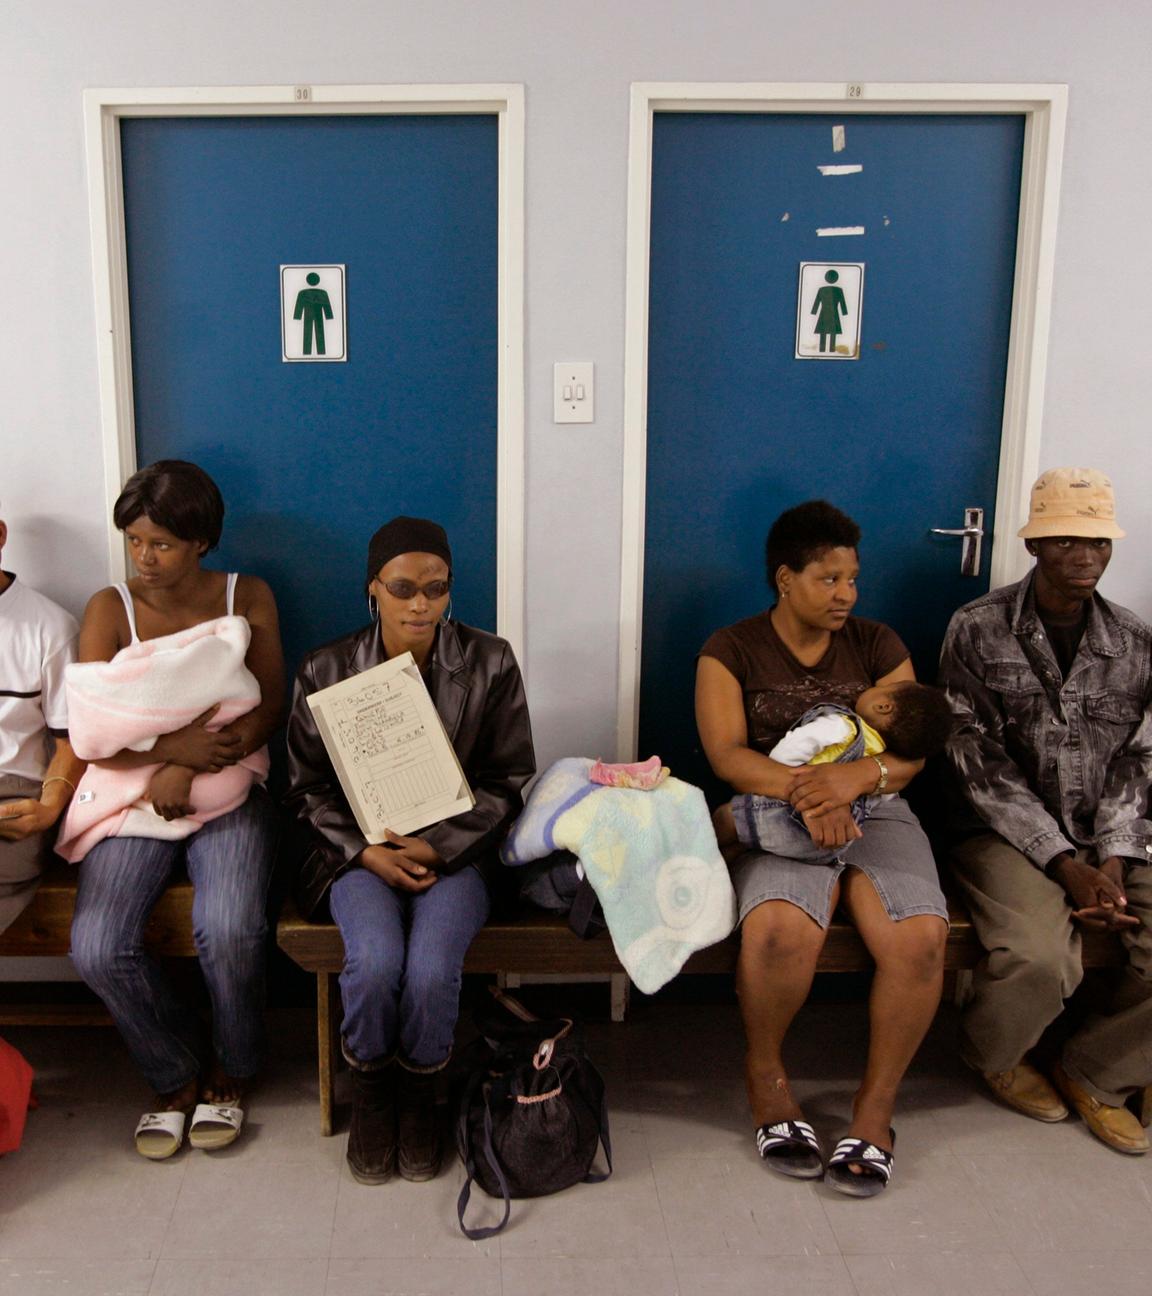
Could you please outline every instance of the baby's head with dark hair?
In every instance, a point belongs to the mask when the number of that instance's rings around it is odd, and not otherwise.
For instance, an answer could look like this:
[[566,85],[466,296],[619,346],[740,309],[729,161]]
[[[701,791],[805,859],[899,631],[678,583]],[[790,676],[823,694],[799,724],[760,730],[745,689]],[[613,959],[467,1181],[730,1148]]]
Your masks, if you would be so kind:
[[850,517],[826,501],[812,500],[787,510],[776,519],[767,536],[765,552],[768,585],[778,594],[776,575],[781,565],[799,573],[811,562],[819,560],[828,550],[836,548],[857,549],[861,535],[860,528]]
[[854,710],[884,738],[886,747],[894,755],[908,759],[924,759],[936,755],[944,749],[953,727],[953,715],[946,694],[940,689],[910,681],[901,681],[872,687],[857,697]]
[[225,511],[220,491],[210,476],[195,464],[179,460],[160,460],[135,473],[125,485],[114,506],[113,515],[114,524],[121,532],[144,516],[179,539],[204,543],[207,550],[215,549],[220,539]]

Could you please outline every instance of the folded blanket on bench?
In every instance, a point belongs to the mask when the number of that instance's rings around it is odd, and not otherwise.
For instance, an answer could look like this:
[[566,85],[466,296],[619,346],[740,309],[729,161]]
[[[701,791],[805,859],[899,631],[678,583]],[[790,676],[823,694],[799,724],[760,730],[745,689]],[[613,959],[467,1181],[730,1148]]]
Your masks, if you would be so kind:
[[637,987],[650,994],[672,979],[692,953],[724,939],[735,926],[736,904],[727,869],[720,854],[703,794],[697,787],[670,777],[652,791],[603,786],[590,781],[591,760],[573,757],[559,760],[538,780],[500,853],[506,865],[521,866],[561,848],[577,854],[602,906],[618,958]]
[[[90,761],[108,758],[123,750],[149,752],[161,735],[177,731],[219,702],[220,706],[209,727],[219,729],[260,704],[260,685],[244,663],[252,634],[246,618],[228,615],[167,636],[128,645],[110,661],[72,664],[65,669],[70,741],[78,756]],[[127,770],[109,770],[90,764],[84,773],[60,831],[55,850],[69,862],[80,861],[95,844],[111,835],[181,840],[205,823],[244,804],[254,780],[264,781],[269,770],[266,746],[220,772],[200,774],[193,779],[190,796],[194,811],[190,816],[165,821],[145,798],[158,763]]]

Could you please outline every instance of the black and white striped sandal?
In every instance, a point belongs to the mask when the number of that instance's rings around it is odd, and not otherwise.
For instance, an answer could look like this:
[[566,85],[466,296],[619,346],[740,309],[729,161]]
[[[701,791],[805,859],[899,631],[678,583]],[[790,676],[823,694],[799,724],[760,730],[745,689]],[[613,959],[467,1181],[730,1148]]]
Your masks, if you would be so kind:
[[755,1135],[760,1156],[770,1168],[786,1176],[803,1179],[818,1179],[824,1172],[824,1162],[821,1148],[811,1125],[801,1120],[788,1120],[760,1126]]
[[[860,1197],[875,1196],[887,1187],[893,1172],[893,1154],[865,1140],[846,1136],[839,1141],[828,1162],[826,1178],[831,1187],[845,1194]],[[855,1173],[850,1169],[854,1165],[861,1167],[863,1173]],[[894,1132],[890,1131],[893,1144],[895,1139]]]

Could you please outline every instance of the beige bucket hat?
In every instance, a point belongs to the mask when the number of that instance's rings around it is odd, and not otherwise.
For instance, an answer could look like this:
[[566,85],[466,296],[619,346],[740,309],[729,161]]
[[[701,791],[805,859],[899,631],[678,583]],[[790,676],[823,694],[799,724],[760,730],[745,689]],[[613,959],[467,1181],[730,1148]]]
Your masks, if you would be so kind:
[[1048,470],[1040,476],[1032,487],[1028,523],[1017,532],[1024,540],[1064,536],[1114,539],[1123,537],[1126,533],[1116,525],[1114,493],[1111,481],[1104,473],[1091,468],[1063,467]]

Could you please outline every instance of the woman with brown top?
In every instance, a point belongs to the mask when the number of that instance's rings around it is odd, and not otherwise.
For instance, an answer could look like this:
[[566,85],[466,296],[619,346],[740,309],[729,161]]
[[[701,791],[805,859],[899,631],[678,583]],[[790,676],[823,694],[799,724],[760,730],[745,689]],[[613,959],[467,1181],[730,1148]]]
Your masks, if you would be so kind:
[[714,772],[736,790],[789,800],[815,843],[828,848],[854,843],[850,854],[820,865],[749,849],[730,861],[743,929],[737,983],[747,1040],[746,1081],[760,1154],[771,1168],[794,1177],[817,1178],[826,1172],[822,1149],[790,1089],[782,1057],[784,1037],[808,994],[832,914],[838,904],[855,925],[877,964],[870,1000],[870,1042],[865,1073],[854,1099],[851,1127],[826,1163],[828,1182],[850,1195],[869,1196],[884,1189],[892,1173],[892,1118],[898,1086],[936,1011],[941,991],[947,914],[929,844],[911,810],[898,795],[884,798],[861,827],[852,819],[851,802],[860,795],[899,792],[924,764],[885,753],[843,763],[793,768],[779,764],[766,754],[794,721],[819,702],[849,705],[868,686],[915,679],[907,648],[888,626],[850,616],[857,597],[859,528],[850,518],[821,500],[789,509],[772,525],[766,548],[768,581],[778,597],[771,609],[716,632],[703,647],[698,663],[696,714],[702,743]]

